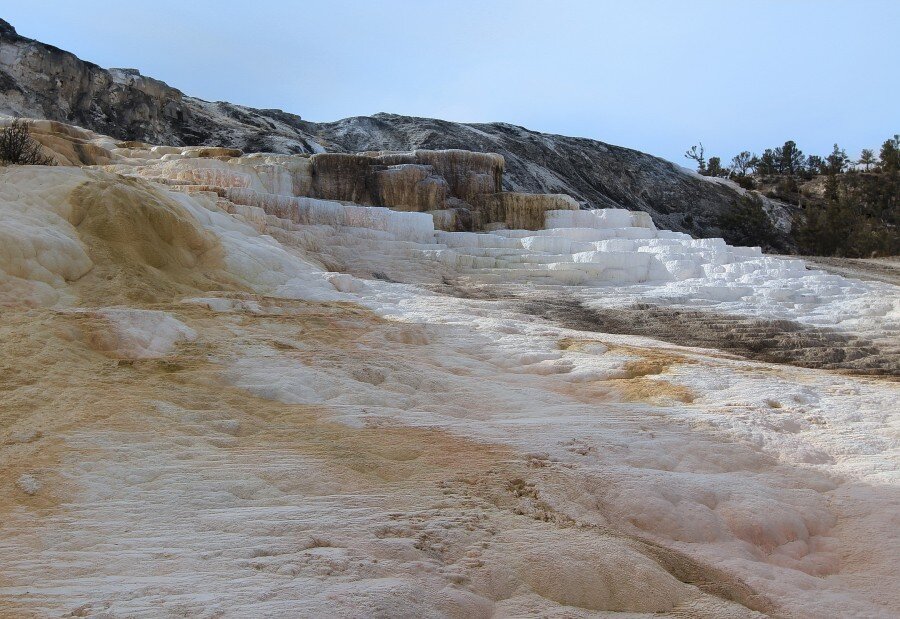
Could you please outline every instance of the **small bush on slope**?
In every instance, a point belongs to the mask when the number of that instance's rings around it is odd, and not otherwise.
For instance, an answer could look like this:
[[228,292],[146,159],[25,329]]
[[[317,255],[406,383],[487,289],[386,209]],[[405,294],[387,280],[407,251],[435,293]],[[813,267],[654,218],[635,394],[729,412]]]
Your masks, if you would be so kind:
[[25,121],[16,118],[10,125],[0,131],[0,165],[54,165],[55,161],[50,157],[43,155],[41,144],[31,137],[29,124]]

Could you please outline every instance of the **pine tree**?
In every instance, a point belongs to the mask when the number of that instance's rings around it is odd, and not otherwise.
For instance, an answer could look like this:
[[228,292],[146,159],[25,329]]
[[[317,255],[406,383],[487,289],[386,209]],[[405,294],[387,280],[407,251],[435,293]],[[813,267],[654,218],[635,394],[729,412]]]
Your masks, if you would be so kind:
[[685,152],[685,158],[693,160],[697,162],[697,169],[699,173],[704,174],[706,173],[706,162],[704,154],[704,148],[701,141],[699,145],[695,145]]
[[763,202],[759,195],[754,193],[748,193],[740,198],[738,202],[723,210],[718,219],[717,224],[721,230],[723,238],[730,244],[752,246],[756,245],[764,247],[782,250],[778,231],[764,208]]
[[845,171],[849,161],[845,151],[838,146],[838,144],[834,144],[833,151],[826,159],[826,166],[827,174],[832,175],[842,174]]
[[779,173],[776,155],[772,149],[766,149],[760,157],[757,166],[757,172],[762,175],[770,175]]
[[721,159],[718,157],[711,157],[708,162],[706,172],[706,176],[721,177],[726,177],[728,174],[728,170],[721,165]]
[[804,162],[804,155],[797,147],[794,141],[788,139],[783,146],[775,149],[776,164],[780,173],[794,176],[802,171]]
[[826,164],[824,159],[816,155],[811,155],[807,158],[805,166],[809,173],[813,175],[825,173]]
[[861,154],[859,159],[859,163],[865,166],[865,170],[868,172],[870,168],[876,161],[875,155],[873,149],[862,149]]
[[900,170],[900,135],[895,134],[892,139],[886,140],[882,146],[880,153],[881,169],[888,172]]
[[758,158],[749,151],[743,151],[732,158],[731,165],[731,169],[733,174],[740,177],[746,176],[753,168]]

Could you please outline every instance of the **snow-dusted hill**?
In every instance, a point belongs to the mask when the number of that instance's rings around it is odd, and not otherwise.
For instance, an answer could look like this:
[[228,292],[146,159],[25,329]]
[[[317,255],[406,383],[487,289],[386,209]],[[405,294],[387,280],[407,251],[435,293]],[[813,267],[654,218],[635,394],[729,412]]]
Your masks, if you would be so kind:
[[[615,611],[649,617],[896,616],[900,609],[896,586],[898,340],[900,294],[893,284],[852,280],[722,242],[659,229],[640,211],[575,209],[563,198],[494,191],[500,158],[450,151],[333,156],[244,155],[224,149],[127,144],[71,126],[39,121],[33,132],[61,166],[0,168],[0,504],[0,616],[303,616],[592,617]],[[460,195],[468,196],[480,232],[456,232]],[[394,210],[347,201],[374,193],[396,201]]]
[[[72,123],[122,139],[172,145],[229,146],[248,152],[293,153],[432,150],[459,149],[502,154],[506,162],[504,190],[569,195],[588,208],[621,208],[646,211],[660,227],[692,233],[696,236],[718,236],[728,220],[722,216],[738,206],[745,192],[726,180],[702,177],[663,159],[629,149],[589,139],[546,134],[504,123],[470,124],[386,114],[319,123],[304,121],[299,116],[278,110],[261,110],[225,102],[209,102],[187,95],[157,79],[144,76],[134,69],[104,69],[53,46],[18,35],[13,27],[0,19],[0,113]],[[794,207],[761,197],[777,231],[767,242],[785,251],[793,246],[787,233]]]

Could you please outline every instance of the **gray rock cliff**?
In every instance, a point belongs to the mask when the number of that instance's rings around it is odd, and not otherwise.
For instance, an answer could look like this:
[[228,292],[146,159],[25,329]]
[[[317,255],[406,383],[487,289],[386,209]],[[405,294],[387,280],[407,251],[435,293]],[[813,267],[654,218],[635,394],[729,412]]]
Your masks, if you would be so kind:
[[[617,207],[648,212],[658,226],[704,236],[718,235],[723,214],[738,207],[745,193],[732,183],[701,177],[662,158],[590,139],[546,134],[504,123],[469,124],[380,113],[370,117],[354,117],[326,123],[309,122],[282,110],[256,109],[224,102],[210,102],[188,96],[158,80],[146,77],[134,69],[104,69],[50,45],[20,36],[11,25],[0,19],[0,113],[62,121],[75,124],[127,141],[177,145],[227,146],[248,152],[305,153],[463,149],[503,155],[506,163],[501,187],[508,192],[567,194],[587,208]],[[792,249],[787,234],[792,207],[763,198],[764,207],[780,232],[774,244],[783,250]]]

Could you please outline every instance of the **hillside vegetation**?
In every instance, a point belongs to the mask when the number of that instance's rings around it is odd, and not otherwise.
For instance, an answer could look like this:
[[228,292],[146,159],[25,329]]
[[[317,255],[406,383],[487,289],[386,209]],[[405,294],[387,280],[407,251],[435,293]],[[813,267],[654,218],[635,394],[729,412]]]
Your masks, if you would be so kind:
[[[702,144],[691,148],[684,155],[696,162],[699,173],[706,176],[730,178],[744,188],[758,191],[763,196],[800,207],[794,216],[791,235],[802,254],[863,258],[896,255],[900,252],[900,135],[895,135],[883,143],[877,155],[874,149],[863,149],[858,159],[854,161],[836,143],[830,154],[824,157],[804,154],[792,140],[780,147],[765,150],[761,156],[744,151],[733,157],[729,165],[723,165],[719,156],[706,159]],[[728,242],[766,245],[774,235],[762,212],[760,201],[749,197],[745,204],[723,215],[723,234]]]

